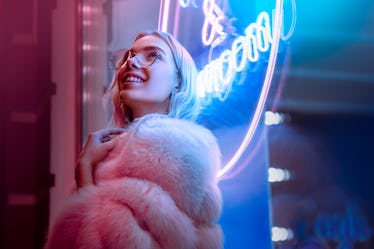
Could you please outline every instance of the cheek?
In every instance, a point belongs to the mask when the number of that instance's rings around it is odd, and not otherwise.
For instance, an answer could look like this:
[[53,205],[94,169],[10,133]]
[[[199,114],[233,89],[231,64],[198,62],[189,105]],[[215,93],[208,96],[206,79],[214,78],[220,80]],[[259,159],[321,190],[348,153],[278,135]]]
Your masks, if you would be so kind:
[[173,74],[170,70],[168,71],[159,71],[154,74],[151,81],[149,86],[151,90],[158,94],[166,95],[168,96],[171,92],[173,88],[177,83],[177,79],[176,74]]

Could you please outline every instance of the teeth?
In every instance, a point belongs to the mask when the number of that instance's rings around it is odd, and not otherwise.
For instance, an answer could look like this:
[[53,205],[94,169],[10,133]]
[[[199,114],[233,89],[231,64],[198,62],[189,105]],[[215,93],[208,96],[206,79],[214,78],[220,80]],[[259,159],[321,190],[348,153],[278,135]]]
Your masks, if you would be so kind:
[[132,82],[138,82],[142,83],[143,81],[143,80],[137,77],[133,76],[130,76],[126,77],[125,81]]

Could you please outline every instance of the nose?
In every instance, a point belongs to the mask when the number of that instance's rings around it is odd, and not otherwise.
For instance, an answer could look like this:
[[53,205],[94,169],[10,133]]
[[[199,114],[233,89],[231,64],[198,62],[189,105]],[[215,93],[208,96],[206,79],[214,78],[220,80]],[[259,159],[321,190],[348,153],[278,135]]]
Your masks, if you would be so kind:
[[136,56],[132,57],[127,60],[127,67],[134,69],[140,69],[141,67]]

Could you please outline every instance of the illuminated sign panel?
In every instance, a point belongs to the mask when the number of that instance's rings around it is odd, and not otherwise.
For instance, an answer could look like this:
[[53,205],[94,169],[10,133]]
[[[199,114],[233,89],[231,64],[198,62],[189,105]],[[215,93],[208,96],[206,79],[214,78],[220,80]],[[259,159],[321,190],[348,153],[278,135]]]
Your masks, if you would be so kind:
[[[224,202],[222,215],[219,220],[225,235],[225,248],[245,249],[250,248],[272,249],[271,225],[269,198],[267,145],[266,140],[266,126],[258,125],[261,119],[272,79],[278,53],[278,48],[282,49],[280,42],[289,38],[292,34],[295,23],[294,17],[289,27],[284,29],[283,11],[284,5],[283,0],[268,1],[260,0],[247,1],[235,0],[174,0],[174,6],[161,6],[161,13],[170,13],[171,15],[160,14],[160,27],[165,27],[164,31],[170,32],[182,42],[193,56],[200,71],[198,77],[198,93],[206,107],[202,112],[200,121],[215,132],[223,154],[225,164],[220,171],[218,176],[220,181],[219,185]],[[255,8],[248,6],[264,4],[264,2],[272,4],[270,6]],[[292,12],[295,16],[295,0],[284,0],[292,2]],[[240,19],[241,11],[244,18]]]
[[[282,4],[279,0],[275,12],[273,31],[271,27],[270,17],[267,12],[263,11],[258,15],[256,22],[249,24],[245,30],[245,34],[237,37],[232,44],[231,49],[227,49],[221,53],[219,57],[211,61],[200,71],[198,79],[199,92],[199,96],[203,98],[211,96],[216,97],[223,101],[227,98],[236,74],[242,72],[246,67],[249,62],[258,62],[260,54],[268,52],[274,40],[274,31],[281,29],[282,21]],[[202,29],[202,43],[206,46],[213,48],[219,43],[226,39],[227,35],[221,22],[228,19],[214,0],[203,0],[203,9],[205,17]],[[184,1],[180,0],[181,7],[197,6],[194,1]],[[294,22],[287,36],[281,36],[284,40],[289,38],[293,31]]]
[[[266,12],[261,12],[258,17],[256,23],[253,23],[248,26],[245,31],[245,36],[242,35],[237,37],[232,44],[231,49],[226,49],[218,58],[211,61],[200,71],[198,79],[199,93],[200,97],[206,97],[206,95],[213,94],[223,101],[227,97],[236,74],[242,72],[246,67],[249,62],[257,62],[261,52],[266,52],[268,51],[273,40],[271,32],[269,16]],[[214,37],[211,34],[210,37]]]
[[[213,50],[227,38],[229,34],[225,29],[224,22],[229,19],[225,15],[224,11],[218,6],[214,0],[204,0],[201,6],[194,0],[183,1],[179,0],[180,7],[185,8],[201,8],[204,14],[204,18],[201,33],[201,41],[209,50],[208,63],[202,67],[198,75],[198,94],[206,104],[214,97],[224,102],[229,95],[235,81],[236,75],[248,69],[249,65],[257,62],[262,54],[267,54],[269,55],[266,71],[252,119],[248,125],[248,129],[242,142],[233,156],[220,171],[219,177],[222,177],[231,170],[239,159],[251,140],[261,117],[272,79],[278,52],[278,48],[280,39],[285,40],[289,39],[293,32],[296,21],[296,7],[295,0],[291,0],[292,12],[292,21],[287,33],[284,32],[283,7],[283,0],[276,0],[274,8],[271,15],[264,11],[261,11],[254,22],[247,25],[242,35],[237,35],[229,47],[224,49],[219,55],[212,58]],[[162,18],[161,30],[167,31],[167,18],[169,11],[169,0],[164,2]]]

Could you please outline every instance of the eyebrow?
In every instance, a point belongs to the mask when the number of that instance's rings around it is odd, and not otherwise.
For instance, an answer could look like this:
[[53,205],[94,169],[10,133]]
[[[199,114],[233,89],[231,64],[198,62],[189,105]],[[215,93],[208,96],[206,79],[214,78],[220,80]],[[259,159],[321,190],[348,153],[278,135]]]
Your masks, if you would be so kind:
[[160,47],[156,46],[147,46],[143,47],[139,49],[130,48],[129,51],[136,53],[139,51],[144,50],[149,50],[156,49],[158,50],[166,56],[166,54],[165,50]]

